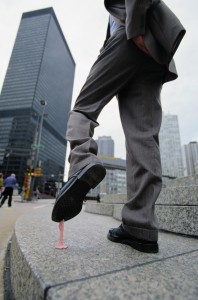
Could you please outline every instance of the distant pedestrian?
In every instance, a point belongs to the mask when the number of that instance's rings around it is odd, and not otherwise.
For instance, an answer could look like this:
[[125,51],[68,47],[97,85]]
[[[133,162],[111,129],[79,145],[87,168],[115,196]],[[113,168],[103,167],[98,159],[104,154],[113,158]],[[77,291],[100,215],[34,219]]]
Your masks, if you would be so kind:
[[39,198],[40,193],[38,188],[37,186],[33,192],[34,196],[34,198],[39,199],[40,197]]
[[97,202],[100,203],[100,194],[98,193],[96,197]]
[[3,194],[3,198],[0,204],[0,208],[3,205],[7,198],[8,198],[8,207],[11,207],[12,205],[12,197],[14,188],[17,182],[16,181],[15,174],[11,174],[11,176],[7,177],[4,181],[4,186],[5,188]]
[[4,174],[0,173],[0,199],[3,191],[3,175]]

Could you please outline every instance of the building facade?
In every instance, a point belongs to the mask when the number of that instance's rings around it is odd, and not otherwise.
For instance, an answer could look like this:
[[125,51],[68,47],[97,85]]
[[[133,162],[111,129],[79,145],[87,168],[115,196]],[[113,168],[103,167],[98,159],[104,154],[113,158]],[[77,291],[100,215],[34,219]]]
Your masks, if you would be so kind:
[[106,169],[106,175],[102,182],[94,189],[90,191],[87,195],[89,197],[96,197],[98,194],[101,197],[108,194],[126,194],[126,160],[118,158],[105,156],[98,155],[103,164]]
[[98,154],[103,156],[114,157],[114,140],[110,137],[112,136],[100,136],[102,137],[98,137],[98,139],[96,141],[98,145]]
[[162,123],[159,136],[159,143],[161,156],[162,170],[162,175],[166,177],[181,177],[184,175],[183,172],[182,150],[181,145],[179,126],[178,119],[177,115],[172,115],[168,114],[168,115],[163,114]]
[[[14,45],[1,93],[0,98],[0,169],[5,176],[15,172],[19,183],[22,184],[25,169],[32,164],[35,156],[35,147],[39,147],[38,161],[41,167],[43,176],[47,178],[53,175],[55,179],[64,170],[66,149],[66,140],[65,138],[68,114],[71,106],[75,66],[74,60],[63,34],[55,14],[53,8],[48,8],[40,10],[24,13],[22,17]],[[40,145],[34,145],[40,129],[42,129],[41,136]],[[42,128],[38,127],[43,116]],[[41,105],[44,100],[45,108]]]
[[184,169],[184,175],[189,176],[189,175],[193,175],[197,173],[198,163],[198,143],[195,141],[193,141],[188,144],[183,146],[183,151]]

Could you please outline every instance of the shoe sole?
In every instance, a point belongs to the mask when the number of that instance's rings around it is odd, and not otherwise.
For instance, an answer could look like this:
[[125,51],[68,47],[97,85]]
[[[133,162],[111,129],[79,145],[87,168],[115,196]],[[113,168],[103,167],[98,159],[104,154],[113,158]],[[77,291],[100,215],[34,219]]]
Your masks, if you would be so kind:
[[79,214],[82,208],[83,201],[85,197],[89,190],[94,188],[102,181],[106,174],[106,170],[101,164],[97,164],[93,163],[94,164],[90,164],[82,170],[64,191],[64,186],[58,197],[55,203],[52,213],[52,221],[59,222],[63,220],[66,221],[74,217]]
[[107,236],[107,237],[110,241],[118,243],[125,244],[130,246],[136,250],[141,251],[139,252],[150,253],[158,253],[159,251],[159,249],[158,244],[146,244],[140,243],[136,241],[131,240],[131,241],[123,239],[118,239],[111,236],[109,232]]

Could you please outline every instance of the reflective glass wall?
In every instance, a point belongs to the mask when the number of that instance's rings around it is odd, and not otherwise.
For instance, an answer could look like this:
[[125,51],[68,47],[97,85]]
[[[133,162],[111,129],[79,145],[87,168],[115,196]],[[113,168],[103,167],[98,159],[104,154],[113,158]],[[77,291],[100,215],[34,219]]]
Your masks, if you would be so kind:
[[[75,63],[60,27],[58,21],[52,8],[48,8],[23,14],[13,49],[0,97],[0,170],[6,176],[14,172],[20,185],[23,183],[24,173],[28,166],[34,164],[35,152],[34,146],[40,133],[41,137],[38,161],[41,166],[43,180],[53,177],[57,181],[60,173],[64,171],[66,148],[66,141],[65,137],[67,124],[68,115],[71,105],[75,67]],[[45,107],[41,104],[44,99]],[[40,123],[43,115],[43,124]]]

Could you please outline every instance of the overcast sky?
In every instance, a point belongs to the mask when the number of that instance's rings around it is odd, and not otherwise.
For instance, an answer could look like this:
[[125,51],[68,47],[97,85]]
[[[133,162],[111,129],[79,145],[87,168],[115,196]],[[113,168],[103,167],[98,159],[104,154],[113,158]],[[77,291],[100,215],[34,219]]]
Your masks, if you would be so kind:
[[[1,89],[20,22],[22,13],[30,11],[49,7],[53,7],[69,47],[76,63],[76,67],[72,106],[86,78],[91,67],[98,55],[105,37],[108,18],[108,14],[103,5],[104,0],[75,0],[71,1],[67,0],[0,0],[0,89]],[[197,17],[198,5],[198,0],[166,0],[165,2],[175,13],[179,17],[187,32],[175,56],[175,60],[179,76],[177,80],[164,85],[162,95],[162,106],[164,113],[169,113],[178,115],[182,145],[194,140],[198,142],[198,77],[197,73],[198,65],[198,21]],[[95,138],[104,135],[111,135],[115,142],[115,156],[125,158],[125,143],[118,112],[117,103],[115,98],[104,109],[99,118],[100,127],[95,130]]]

